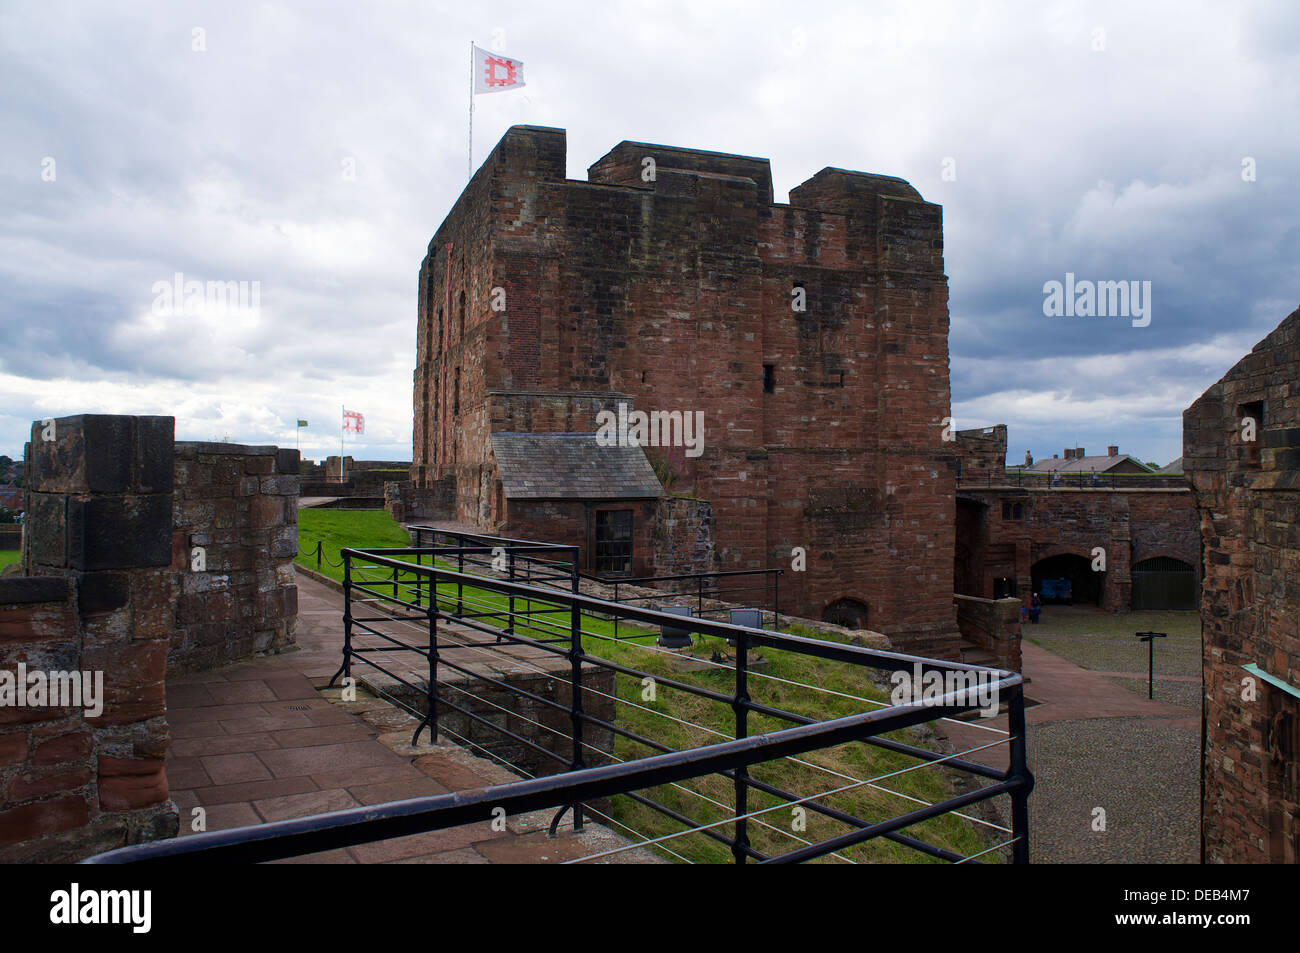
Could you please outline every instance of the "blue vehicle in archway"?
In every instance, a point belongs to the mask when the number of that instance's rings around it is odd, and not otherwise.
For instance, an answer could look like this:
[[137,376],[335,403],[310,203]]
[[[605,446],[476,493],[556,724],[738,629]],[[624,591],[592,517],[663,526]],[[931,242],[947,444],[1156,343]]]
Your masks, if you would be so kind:
[[1060,577],[1051,579],[1042,579],[1040,585],[1040,597],[1044,602],[1051,601],[1073,605],[1072,583],[1069,577]]

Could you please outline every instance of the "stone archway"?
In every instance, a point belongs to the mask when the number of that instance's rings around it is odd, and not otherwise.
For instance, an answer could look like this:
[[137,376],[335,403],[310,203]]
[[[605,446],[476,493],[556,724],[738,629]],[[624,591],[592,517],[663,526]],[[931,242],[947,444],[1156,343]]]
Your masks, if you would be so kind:
[[860,600],[848,597],[842,597],[828,604],[822,611],[822,621],[852,629],[864,629],[868,628],[869,609],[868,604]]
[[[1039,593],[1043,603],[1093,604],[1100,606],[1105,574],[1093,571],[1091,560],[1086,557],[1072,553],[1061,553],[1038,560],[1031,568],[1033,592]],[[1068,590],[1053,583],[1063,579],[1069,581]]]

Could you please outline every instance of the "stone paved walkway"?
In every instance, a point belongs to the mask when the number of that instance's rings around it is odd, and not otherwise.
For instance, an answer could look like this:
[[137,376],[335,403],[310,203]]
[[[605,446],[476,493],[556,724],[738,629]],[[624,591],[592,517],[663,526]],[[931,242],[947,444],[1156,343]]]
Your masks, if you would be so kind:
[[[1108,674],[1085,669],[1025,640],[1022,644],[1024,673],[1031,680],[1025,692],[1036,704],[1027,709],[1029,765],[1035,776],[1035,789],[1030,798],[1030,860],[1037,863],[1197,863],[1199,858],[1199,712],[1148,699],[1115,684]],[[995,736],[978,725],[1007,730],[1006,716],[966,724],[942,723],[944,732],[959,750],[989,743]],[[1006,745],[969,756],[973,759],[1005,770],[1007,764]],[[1105,811],[1106,830],[1095,830],[1098,807]]]
[[[342,642],[341,623],[342,597],[328,587],[299,575],[298,651],[168,680],[168,714],[173,736],[167,771],[173,798],[180,808],[182,835],[190,833],[195,807],[204,809],[207,830],[224,829],[457,790],[479,788],[519,779],[508,770],[450,743],[409,745],[416,722],[409,715],[360,690],[357,702],[341,703],[338,689],[320,691],[338,667]],[[494,831],[488,822],[330,851],[298,860],[339,863],[546,863],[581,857],[628,843],[602,826],[589,823],[582,833],[549,838],[545,832],[552,810],[507,819],[506,831]],[[610,862],[662,862],[640,848],[612,856]]]

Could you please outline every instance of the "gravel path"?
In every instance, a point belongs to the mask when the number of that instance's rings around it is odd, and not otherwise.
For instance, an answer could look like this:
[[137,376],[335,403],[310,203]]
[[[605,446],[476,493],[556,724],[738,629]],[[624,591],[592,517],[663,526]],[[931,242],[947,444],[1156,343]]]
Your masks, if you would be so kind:
[[[1199,863],[1199,738],[1172,719],[1108,718],[1053,722],[1032,726],[1029,731],[1029,760],[1037,782],[1030,800],[1031,860],[1036,863]],[[1093,831],[1094,808],[1105,810],[1106,831]]]

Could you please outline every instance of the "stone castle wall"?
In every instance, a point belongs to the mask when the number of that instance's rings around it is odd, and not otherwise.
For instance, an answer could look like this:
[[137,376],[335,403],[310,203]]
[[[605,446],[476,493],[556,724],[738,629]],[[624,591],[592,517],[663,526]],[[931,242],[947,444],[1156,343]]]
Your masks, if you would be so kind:
[[[954,518],[953,471],[944,461],[943,420],[949,413],[947,284],[943,273],[941,212],[899,179],[826,169],[792,192],[790,205],[773,204],[767,160],[624,142],[591,168],[587,182],[565,179],[566,144],[563,130],[516,126],[502,139],[435,235],[421,269],[413,476],[419,487],[454,473],[458,497],[455,518],[490,527],[500,507],[489,443],[493,429],[593,430],[595,408],[623,396],[640,409],[703,412],[706,450],[694,459],[676,448],[646,451],[679,492],[707,500],[713,508],[715,554],[720,570],[786,566],[796,546],[808,552],[808,571],[788,577],[791,609],[816,617],[834,600],[854,598],[870,606],[870,624],[911,650],[951,654],[957,633],[950,589]],[[653,182],[637,173],[647,156],[657,163]]]
[[[1300,623],[1300,314],[1297,310],[1184,413],[1184,469],[1194,491],[1204,549],[1204,576],[1201,607],[1203,634],[1202,847],[1206,863],[1300,863]],[[1248,439],[1247,417],[1254,421],[1254,440]]]
[[[141,840],[176,835],[177,810],[169,798],[165,767],[170,738],[166,704],[167,674],[220,664],[291,645],[296,615],[296,585],[291,564],[296,548],[297,452],[235,445],[174,443],[172,418],[83,415],[35,424],[27,451],[27,525],[21,575],[0,578],[0,861],[68,861]],[[4,693],[19,672],[97,673],[103,684],[103,710],[33,698],[21,705]]]
[[21,670],[99,673],[103,686],[103,711],[93,717],[86,706],[8,703],[0,707],[0,861],[67,861],[127,843],[175,834],[179,818],[166,788],[165,759],[170,739],[164,685],[176,594],[171,527],[174,494],[172,418],[84,415],[34,425],[27,456],[29,518],[23,564],[26,575],[0,579],[0,672],[15,676]]
[[[278,652],[292,645],[297,613],[297,589],[292,562],[297,551],[298,452],[270,447],[218,443],[177,443],[175,489],[172,517],[173,546],[181,569],[176,575],[177,604],[168,665],[174,672],[210,667],[263,652]],[[194,571],[194,549],[203,549],[204,571]]]

